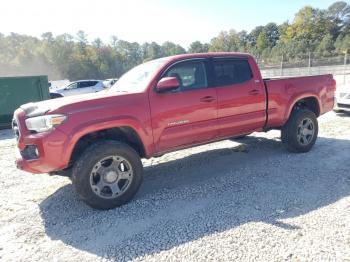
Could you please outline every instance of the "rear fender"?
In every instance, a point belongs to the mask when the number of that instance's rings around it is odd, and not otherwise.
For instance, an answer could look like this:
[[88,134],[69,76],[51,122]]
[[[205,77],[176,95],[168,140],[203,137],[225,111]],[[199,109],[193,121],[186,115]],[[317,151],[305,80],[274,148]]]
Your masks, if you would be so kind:
[[322,112],[322,107],[321,109],[322,104],[320,101],[319,97],[316,94],[312,93],[304,93],[301,95],[297,95],[291,98],[288,103],[286,109],[285,114],[284,112],[283,124],[285,124],[288,120],[294,107],[297,103],[299,101],[303,99],[310,98],[315,98],[317,101],[319,108],[319,112]]

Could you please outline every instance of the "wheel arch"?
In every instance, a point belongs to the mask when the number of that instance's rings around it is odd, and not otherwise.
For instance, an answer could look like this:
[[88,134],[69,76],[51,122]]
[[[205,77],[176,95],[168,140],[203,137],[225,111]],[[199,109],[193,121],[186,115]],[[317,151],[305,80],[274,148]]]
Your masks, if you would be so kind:
[[288,108],[288,110],[284,118],[285,122],[288,120],[293,110],[300,108],[308,109],[313,112],[316,116],[317,117],[319,117],[322,111],[321,106],[321,104],[318,97],[314,95],[308,95],[306,96],[298,97],[294,99],[293,100]]
[[98,141],[105,140],[111,140],[123,142],[127,144],[135,150],[141,158],[146,157],[146,151],[142,141],[139,135],[133,127],[127,126],[117,126],[119,127],[114,127],[102,129],[87,133],[79,137],[71,151],[68,162],[71,167],[78,158],[89,146]]
[[99,119],[99,121],[86,122],[69,130],[63,130],[69,135],[65,143],[64,150],[65,151],[62,157],[62,161],[65,163],[65,167],[70,167],[75,160],[76,160],[77,152],[81,152],[94,142],[100,139],[111,140],[117,140],[128,144],[135,149],[135,150],[141,157],[145,157],[147,158],[151,156],[153,151],[153,138],[152,131],[144,126],[141,122],[133,118],[120,116],[117,118]]

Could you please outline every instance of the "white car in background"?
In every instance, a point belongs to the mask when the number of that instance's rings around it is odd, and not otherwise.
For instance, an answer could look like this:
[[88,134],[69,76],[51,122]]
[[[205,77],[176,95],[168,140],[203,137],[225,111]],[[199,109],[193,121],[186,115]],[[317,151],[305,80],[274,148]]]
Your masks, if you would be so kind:
[[67,79],[63,79],[65,80],[53,80],[49,81],[49,88],[51,92],[54,92],[55,89],[58,89],[64,86],[65,86],[71,82]]
[[338,86],[337,87],[335,100],[334,111],[338,112],[345,111],[350,112],[350,84],[344,84],[346,85]]
[[106,88],[101,80],[81,80],[73,82],[72,82],[60,88],[51,91],[50,94],[51,98],[57,98],[61,97],[68,96],[83,94],[98,92],[103,90]]
[[116,78],[112,78],[114,79],[107,79],[103,81],[103,83],[106,88],[110,88],[111,87],[116,83],[118,79]]

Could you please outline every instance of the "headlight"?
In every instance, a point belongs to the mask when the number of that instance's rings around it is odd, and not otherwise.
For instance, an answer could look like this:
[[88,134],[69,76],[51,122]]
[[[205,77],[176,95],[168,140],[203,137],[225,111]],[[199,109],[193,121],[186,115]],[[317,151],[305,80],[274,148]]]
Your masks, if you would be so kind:
[[57,126],[61,124],[66,120],[66,116],[62,115],[44,115],[42,116],[34,117],[26,119],[25,122],[28,130],[38,132],[38,133],[48,131]]

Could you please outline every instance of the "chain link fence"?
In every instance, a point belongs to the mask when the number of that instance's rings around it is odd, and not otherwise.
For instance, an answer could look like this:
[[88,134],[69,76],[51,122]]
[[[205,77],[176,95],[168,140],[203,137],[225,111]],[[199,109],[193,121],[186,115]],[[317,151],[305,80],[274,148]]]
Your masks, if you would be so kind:
[[350,83],[350,56],[346,54],[340,55],[336,55],[331,57],[313,58],[312,53],[307,55],[302,56],[298,56],[302,58],[286,61],[285,57],[281,57],[280,63],[273,63],[262,61],[259,62],[259,66],[261,70],[262,74],[264,78],[269,78],[287,76],[317,75],[324,74],[333,74],[339,85]]

